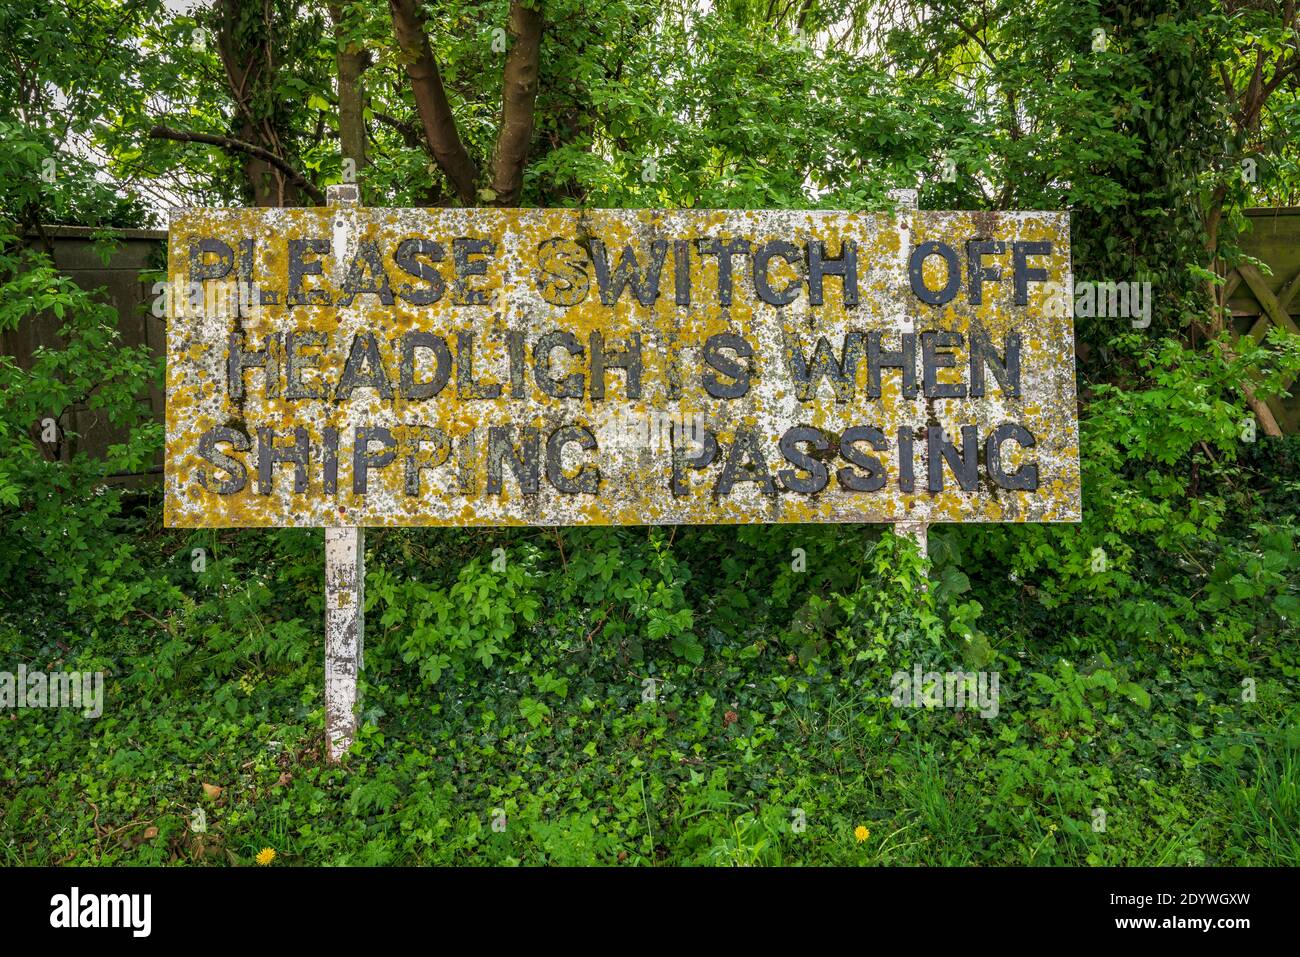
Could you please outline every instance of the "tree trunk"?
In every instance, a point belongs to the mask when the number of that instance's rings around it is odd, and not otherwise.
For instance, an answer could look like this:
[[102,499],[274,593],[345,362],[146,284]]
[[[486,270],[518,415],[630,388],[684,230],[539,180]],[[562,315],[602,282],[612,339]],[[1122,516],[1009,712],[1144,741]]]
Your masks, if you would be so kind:
[[450,105],[419,14],[417,0],[389,0],[390,9],[395,35],[408,76],[429,149],[463,205],[471,206],[477,203],[478,168],[461,141]]
[[535,106],[538,88],[540,47],[544,24],[542,10],[527,7],[519,0],[512,0],[510,11],[510,31],[515,39],[504,66],[502,119],[497,144],[493,174],[493,204],[508,207],[518,205],[522,189],[523,172],[528,158],[534,126]]
[[340,150],[343,160],[352,160],[355,165],[353,173],[360,174],[367,164],[366,147],[366,129],[364,121],[364,95],[361,84],[361,76],[368,64],[365,52],[359,45],[347,43],[345,39],[345,11],[340,3],[330,3],[329,12],[334,25],[339,109]]
[[[275,69],[270,37],[272,27],[266,20],[265,7],[257,0],[218,0],[219,25],[218,47],[231,93],[236,105],[236,116],[233,121],[234,139],[252,144],[287,161],[286,153],[273,116],[259,110],[255,105],[268,99],[256,95],[274,85]],[[263,207],[297,206],[302,204],[302,193],[293,180],[280,168],[258,155],[246,153],[243,160],[243,170],[256,206]]]

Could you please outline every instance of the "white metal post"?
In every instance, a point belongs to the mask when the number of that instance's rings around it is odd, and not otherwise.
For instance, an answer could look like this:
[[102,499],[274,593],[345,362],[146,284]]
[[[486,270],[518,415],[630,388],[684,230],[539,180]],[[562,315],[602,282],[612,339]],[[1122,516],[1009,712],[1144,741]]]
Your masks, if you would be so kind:
[[353,742],[357,730],[358,674],[362,666],[364,638],[364,529],[359,527],[338,527],[325,529],[326,627],[325,658],[325,702],[329,759],[337,762]]
[[[331,762],[338,762],[355,739],[358,719],[358,676],[363,667],[364,641],[364,527],[331,527],[325,529],[325,573],[326,595],[325,622],[325,702],[328,757]],[[328,205],[341,210],[359,205],[359,188],[355,183],[327,187]],[[348,231],[350,217],[338,217],[335,233]]]
[[[909,537],[916,543],[919,552],[923,558],[928,557],[928,523],[919,521],[897,522],[894,527],[896,534]],[[898,210],[904,214],[918,210],[918,189],[913,189],[890,190],[889,195]],[[905,241],[902,245],[902,256],[907,257],[909,244]],[[905,223],[903,228],[907,228],[911,223]]]

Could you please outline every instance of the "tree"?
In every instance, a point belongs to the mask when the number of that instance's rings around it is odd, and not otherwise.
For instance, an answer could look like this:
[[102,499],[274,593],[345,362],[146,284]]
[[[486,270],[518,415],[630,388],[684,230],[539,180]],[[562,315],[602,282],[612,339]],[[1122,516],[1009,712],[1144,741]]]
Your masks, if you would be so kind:
[[[283,1],[264,3],[253,0],[218,0],[206,20],[214,23],[216,48],[234,110],[225,133],[183,130],[159,123],[148,132],[153,138],[215,145],[240,156],[243,175],[255,206],[297,206],[306,198],[323,204],[324,192],[301,171],[298,155],[306,133],[299,125],[299,112],[290,94],[323,86],[319,70],[322,57],[315,50],[315,40],[322,28],[318,12],[301,16],[299,5]],[[298,73],[305,67],[317,82],[309,86]],[[195,38],[207,38],[207,27],[200,27]],[[195,44],[204,47],[206,39]]]
[[499,206],[512,206],[518,203],[534,125],[534,107],[538,86],[538,65],[544,21],[540,7],[531,7],[519,0],[511,1],[509,24],[513,40],[503,70],[501,119],[492,167],[490,188],[479,189],[480,171],[463,144],[443,86],[442,78],[427,38],[416,0],[389,0],[395,38],[400,48],[428,148],[464,205],[475,205],[480,198]]

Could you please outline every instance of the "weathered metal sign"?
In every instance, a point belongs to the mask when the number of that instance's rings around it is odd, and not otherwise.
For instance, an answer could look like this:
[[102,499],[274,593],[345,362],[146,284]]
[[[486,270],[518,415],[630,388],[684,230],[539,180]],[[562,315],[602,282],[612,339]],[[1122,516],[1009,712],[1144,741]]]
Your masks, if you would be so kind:
[[432,210],[351,208],[183,211],[170,224],[165,521],[181,527],[829,522],[1078,521],[1080,510],[1073,339],[1069,310],[1055,300],[1069,284],[1069,222],[1064,212],[978,213],[904,210],[895,215],[800,211]]

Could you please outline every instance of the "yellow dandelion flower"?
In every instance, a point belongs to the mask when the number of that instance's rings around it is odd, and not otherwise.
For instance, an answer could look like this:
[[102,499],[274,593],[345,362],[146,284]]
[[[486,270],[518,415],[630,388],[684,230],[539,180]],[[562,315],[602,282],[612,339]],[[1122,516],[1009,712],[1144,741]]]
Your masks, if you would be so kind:
[[854,835],[858,843],[864,842],[870,837],[870,832],[867,827],[860,825],[854,830]]
[[268,847],[262,849],[255,857],[256,863],[263,866],[269,865],[274,861],[276,854],[274,849]]

